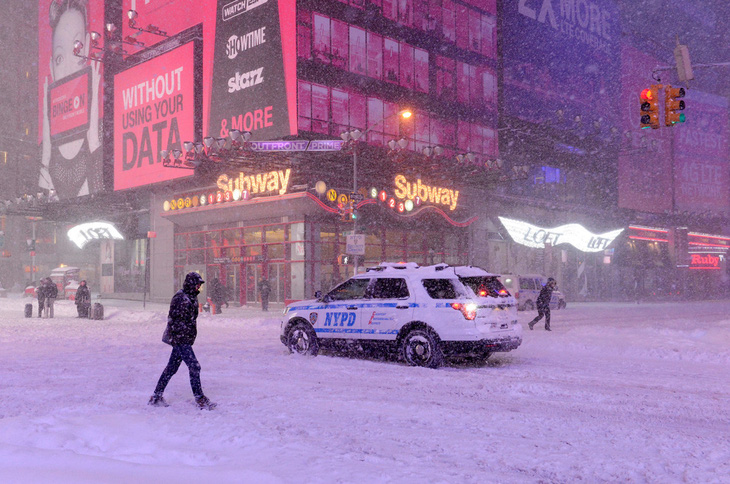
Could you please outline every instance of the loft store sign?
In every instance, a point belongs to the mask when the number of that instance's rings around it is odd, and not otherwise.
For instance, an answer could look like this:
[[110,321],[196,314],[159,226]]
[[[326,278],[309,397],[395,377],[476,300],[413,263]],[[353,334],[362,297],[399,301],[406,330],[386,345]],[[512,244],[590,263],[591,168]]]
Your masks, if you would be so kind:
[[435,204],[440,204],[448,206],[452,211],[456,208],[459,196],[459,191],[446,188],[434,187],[423,184],[420,178],[413,182],[409,182],[404,175],[396,175],[394,182],[396,187],[395,192],[396,197],[403,200],[415,200],[417,197],[423,203],[427,202]]
[[220,175],[216,183],[217,187],[223,191],[233,192],[234,190],[245,191],[253,195],[260,194],[275,194],[284,195],[288,191],[291,169],[277,170],[251,175],[247,175],[243,172],[239,172],[238,175],[230,176],[226,174]]
[[619,229],[600,234],[594,234],[579,224],[569,224],[549,229],[539,227],[525,222],[503,217],[498,217],[501,222],[515,242],[533,248],[544,248],[547,244],[554,246],[567,243],[572,245],[577,249],[583,252],[599,252],[606,249],[624,229]]

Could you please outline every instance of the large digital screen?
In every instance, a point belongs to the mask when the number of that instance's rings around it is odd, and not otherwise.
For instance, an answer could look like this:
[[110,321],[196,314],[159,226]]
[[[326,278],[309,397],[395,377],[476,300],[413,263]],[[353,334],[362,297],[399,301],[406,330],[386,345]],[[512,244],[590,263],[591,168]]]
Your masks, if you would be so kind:
[[[173,36],[197,24],[203,24],[203,51],[202,58],[203,80],[203,126],[207,126],[210,112],[210,98],[212,81],[213,59],[215,43],[216,12],[217,0],[122,0],[122,38],[130,37],[144,43],[139,47],[124,46],[131,52],[146,49],[166,39],[166,37],[145,32],[138,30],[152,26],[157,27],[167,35]],[[133,23],[137,28],[131,26],[127,15],[130,10],[135,11],[137,16]]]
[[674,176],[676,209],[697,213],[707,211],[726,213],[730,208],[730,167],[728,163],[728,102],[727,98],[694,90],[687,90],[685,99],[686,107],[686,122],[672,127],[674,138]]
[[193,171],[163,167],[160,150],[182,150],[182,142],[194,141],[200,137],[196,129],[196,113],[200,112],[200,100],[196,93],[196,55],[195,42],[191,41],[170,51],[136,65],[116,75],[114,81],[114,190],[131,188],[193,175]]
[[38,132],[41,156],[39,187],[46,190],[54,190],[59,199],[68,199],[103,191],[102,164],[103,160],[102,131],[103,101],[103,63],[91,59],[96,51],[91,42],[91,32],[103,32],[104,16],[104,0],[39,0],[38,21]]
[[215,137],[225,137],[231,129],[252,132],[252,140],[273,140],[297,133],[296,116],[296,43],[295,0],[223,0],[218,2],[210,122],[208,133]]
[[[539,123],[549,121],[560,127],[556,113],[560,111],[565,119],[571,121],[580,115],[584,126],[592,126],[594,122],[600,122],[602,129],[607,130],[615,126],[618,107],[620,60],[620,15],[615,0],[568,1],[564,0],[515,0],[503,2],[503,24],[504,100],[505,114],[530,122]],[[564,129],[575,129],[571,123],[565,123]]]

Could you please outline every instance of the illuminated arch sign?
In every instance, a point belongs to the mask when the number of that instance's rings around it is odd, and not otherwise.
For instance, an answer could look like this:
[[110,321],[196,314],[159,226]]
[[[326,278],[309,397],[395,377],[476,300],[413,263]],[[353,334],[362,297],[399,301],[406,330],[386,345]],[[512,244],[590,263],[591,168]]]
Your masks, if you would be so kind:
[[569,224],[549,229],[542,228],[525,222],[507,218],[499,217],[501,222],[515,242],[533,248],[544,248],[546,244],[554,246],[567,243],[584,252],[599,252],[606,249],[624,229],[619,229],[600,234],[594,234],[578,224]]
[[91,222],[77,225],[70,229],[67,233],[70,240],[76,244],[79,248],[83,248],[86,244],[94,240],[105,239],[124,240],[122,234],[117,230],[115,226],[107,222]]

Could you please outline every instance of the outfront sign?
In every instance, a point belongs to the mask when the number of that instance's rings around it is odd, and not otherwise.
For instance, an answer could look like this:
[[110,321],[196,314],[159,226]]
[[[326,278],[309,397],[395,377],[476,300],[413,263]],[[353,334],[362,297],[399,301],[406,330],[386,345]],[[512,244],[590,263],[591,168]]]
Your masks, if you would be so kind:
[[525,222],[503,217],[498,217],[501,222],[515,242],[532,248],[544,248],[547,244],[554,246],[567,243],[584,252],[599,252],[605,250],[624,229],[619,229],[600,234],[594,234],[578,224],[569,224],[549,229],[539,227]]

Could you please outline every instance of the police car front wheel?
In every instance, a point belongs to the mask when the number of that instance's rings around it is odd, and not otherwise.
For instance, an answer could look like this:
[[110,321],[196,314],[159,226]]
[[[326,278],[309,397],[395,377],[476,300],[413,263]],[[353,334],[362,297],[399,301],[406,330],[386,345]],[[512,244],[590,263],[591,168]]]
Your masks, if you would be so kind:
[[287,346],[291,352],[306,355],[314,355],[318,354],[319,346],[315,332],[311,326],[300,321],[291,327],[287,335]]
[[403,339],[401,348],[403,358],[409,365],[436,368],[443,364],[443,355],[438,341],[431,331],[420,329],[414,329],[407,334]]

